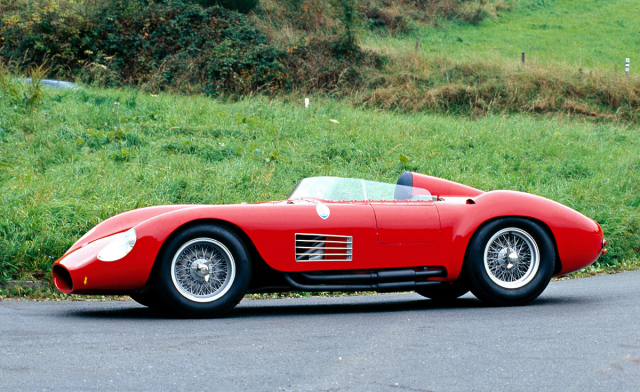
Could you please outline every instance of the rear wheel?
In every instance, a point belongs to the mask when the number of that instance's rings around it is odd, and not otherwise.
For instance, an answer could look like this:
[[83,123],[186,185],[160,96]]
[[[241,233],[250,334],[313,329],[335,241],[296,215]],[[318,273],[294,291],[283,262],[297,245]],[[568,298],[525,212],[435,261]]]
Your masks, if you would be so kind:
[[469,246],[464,266],[464,271],[469,280],[471,291],[478,298],[492,305],[521,305],[533,301],[544,291],[552,276],[555,264],[555,251],[554,244],[545,230],[534,222],[520,218],[502,218],[483,226],[474,236]]
[[232,232],[223,227],[214,225],[199,225],[187,229],[176,236],[167,247],[161,258],[157,273],[156,288],[161,299],[174,314],[189,317],[216,317],[230,311],[243,297],[247,289],[251,274],[251,264],[248,251],[242,241]]

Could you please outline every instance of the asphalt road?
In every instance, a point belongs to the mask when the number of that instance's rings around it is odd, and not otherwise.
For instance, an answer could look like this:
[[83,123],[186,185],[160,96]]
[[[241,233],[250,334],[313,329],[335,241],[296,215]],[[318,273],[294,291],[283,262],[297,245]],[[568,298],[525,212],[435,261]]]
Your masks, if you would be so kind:
[[228,318],[205,320],[163,319],[133,302],[0,302],[0,390],[36,391],[41,390],[93,390],[330,391],[640,391],[640,275],[640,271],[552,283],[539,299],[527,307],[487,308],[470,295],[442,307],[413,293],[354,297],[263,300],[244,300]]

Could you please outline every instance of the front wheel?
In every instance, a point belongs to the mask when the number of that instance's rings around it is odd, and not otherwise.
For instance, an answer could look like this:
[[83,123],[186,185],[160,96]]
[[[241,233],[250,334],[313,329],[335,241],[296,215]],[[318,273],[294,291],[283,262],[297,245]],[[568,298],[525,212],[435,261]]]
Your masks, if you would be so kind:
[[229,311],[243,298],[248,286],[251,274],[251,264],[246,246],[232,231],[218,225],[198,225],[187,229],[178,234],[168,245],[159,261],[156,284],[157,292],[170,311],[180,316],[191,317],[217,317]]
[[161,307],[161,303],[158,298],[157,294],[151,292],[149,293],[133,293],[129,295],[134,301],[146,307],[153,309],[158,309]]
[[427,298],[429,298],[435,301],[446,301],[453,300],[460,297],[469,292],[469,285],[464,277],[460,277],[459,279],[451,283],[445,283],[441,285],[428,286],[416,290],[417,293]]
[[491,305],[523,305],[536,299],[546,288],[553,274],[555,263],[555,247],[547,232],[538,224],[522,218],[500,218],[482,227],[474,236],[468,248],[463,268],[468,278],[472,293],[478,298]]

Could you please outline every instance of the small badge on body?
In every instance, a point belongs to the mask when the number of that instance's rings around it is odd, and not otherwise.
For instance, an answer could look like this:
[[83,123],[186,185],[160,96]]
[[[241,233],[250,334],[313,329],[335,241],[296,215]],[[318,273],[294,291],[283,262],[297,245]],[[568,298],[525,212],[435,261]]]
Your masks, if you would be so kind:
[[322,219],[326,219],[329,217],[330,213],[329,207],[323,204],[320,204],[316,206],[316,210],[318,214]]

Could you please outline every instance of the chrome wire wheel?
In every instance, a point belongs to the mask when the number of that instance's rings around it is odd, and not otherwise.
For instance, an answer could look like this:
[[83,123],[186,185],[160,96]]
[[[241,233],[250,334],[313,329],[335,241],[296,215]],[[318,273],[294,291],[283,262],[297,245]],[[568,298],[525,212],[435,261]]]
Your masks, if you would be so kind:
[[497,232],[488,240],[484,253],[484,267],[490,279],[499,286],[508,289],[517,289],[525,286],[535,277],[540,265],[540,252],[534,238],[528,233],[521,229],[513,227],[508,227]]
[[171,266],[171,278],[175,287],[181,295],[192,301],[201,303],[212,302],[223,296],[231,288],[235,278],[236,272],[235,260],[227,247],[219,241],[209,238],[197,238],[184,243],[174,255]]

